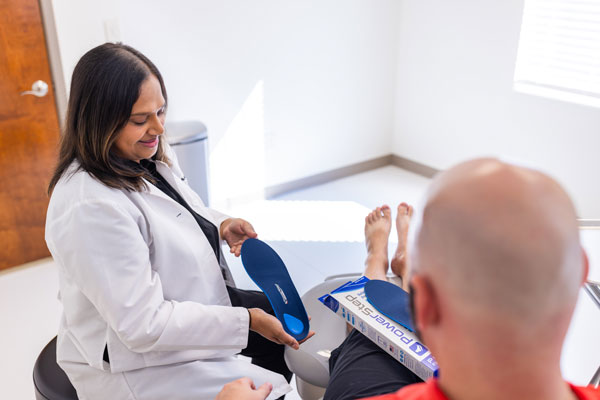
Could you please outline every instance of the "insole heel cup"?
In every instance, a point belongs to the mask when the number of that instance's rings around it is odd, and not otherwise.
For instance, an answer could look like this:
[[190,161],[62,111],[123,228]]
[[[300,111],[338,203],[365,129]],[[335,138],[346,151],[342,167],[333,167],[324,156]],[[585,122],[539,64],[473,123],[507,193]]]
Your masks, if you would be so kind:
[[298,340],[302,340],[308,335],[309,329],[308,315],[293,283],[285,265],[277,253],[265,243],[257,239],[250,238],[243,243],[241,251],[242,264],[250,277],[265,294],[274,310],[275,315],[282,324],[286,332]]

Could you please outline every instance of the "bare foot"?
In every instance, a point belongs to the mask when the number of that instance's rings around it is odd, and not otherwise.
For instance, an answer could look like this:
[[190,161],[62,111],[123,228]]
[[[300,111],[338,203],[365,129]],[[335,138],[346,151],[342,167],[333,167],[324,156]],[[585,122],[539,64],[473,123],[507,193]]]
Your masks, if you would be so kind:
[[387,204],[377,208],[367,215],[365,219],[365,239],[368,253],[366,263],[365,275],[370,279],[378,279],[385,280],[388,268],[388,239],[391,229],[391,211]]
[[398,212],[396,219],[396,226],[398,237],[398,246],[391,262],[391,268],[393,273],[401,278],[403,282],[403,286],[405,286],[406,262],[406,258],[407,240],[409,224],[413,213],[413,207],[403,202],[399,205],[397,210]]

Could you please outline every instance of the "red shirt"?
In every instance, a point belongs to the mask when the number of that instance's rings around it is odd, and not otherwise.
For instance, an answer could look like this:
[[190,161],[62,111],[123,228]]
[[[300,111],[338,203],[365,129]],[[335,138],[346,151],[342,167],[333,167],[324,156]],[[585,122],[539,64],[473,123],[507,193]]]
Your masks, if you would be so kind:
[[[414,384],[407,386],[395,393],[373,397],[364,400],[443,400],[448,400],[447,398],[437,385],[437,380],[433,379],[429,379],[426,383]],[[572,390],[579,400],[600,400],[600,389],[596,389],[592,387],[578,387],[570,384]]]

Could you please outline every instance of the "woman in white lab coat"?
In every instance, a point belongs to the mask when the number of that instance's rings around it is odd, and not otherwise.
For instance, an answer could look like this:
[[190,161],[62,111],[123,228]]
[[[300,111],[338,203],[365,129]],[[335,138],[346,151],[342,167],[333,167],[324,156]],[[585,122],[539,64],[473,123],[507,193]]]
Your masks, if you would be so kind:
[[[65,131],[62,138],[58,164],[49,188],[51,195],[46,224],[46,241],[59,270],[61,301],[64,309],[58,335],[57,360],[75,387],[80,399],[213,399],[225,383],[246,375],[259,385],[269,381],[274,386],[270,398],[278,398],[290,390],[287,381],[291,376],[283,360],[283,344],[298,348],[298,343],[284,331],[278,320],[267,313],[269,305],[263,293],[235,289],[220,249],[223,240],[238,257],[244,239],[257,236],[249,222],[228,217],[204,206],[200,198],[189,186],[163,136],[167,97],[162,77],[152,61],[126,45],[106,43],[91,50],[82,57],[73,73]],[[234,356],[240,352],[253,358],[253,364]]]

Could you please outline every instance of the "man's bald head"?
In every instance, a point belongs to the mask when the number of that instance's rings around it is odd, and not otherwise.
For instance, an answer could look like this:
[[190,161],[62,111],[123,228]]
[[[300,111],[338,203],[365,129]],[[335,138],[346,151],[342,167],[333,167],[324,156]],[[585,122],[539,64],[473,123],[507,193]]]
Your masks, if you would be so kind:
[[583,277],[584,271],[575,210],[568,196],[554,180],[539,172],[514,166],[492,159],[481,159],[463,163],[441,174],[435,179],[427,196],[427,202],[416,222],[411,255],[412,272],[429,278],[439,297],[465,320],[475,320],[491,315],[507,324],[544,324],[560,315],[572,312]]

